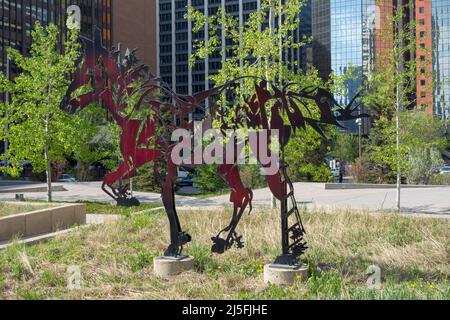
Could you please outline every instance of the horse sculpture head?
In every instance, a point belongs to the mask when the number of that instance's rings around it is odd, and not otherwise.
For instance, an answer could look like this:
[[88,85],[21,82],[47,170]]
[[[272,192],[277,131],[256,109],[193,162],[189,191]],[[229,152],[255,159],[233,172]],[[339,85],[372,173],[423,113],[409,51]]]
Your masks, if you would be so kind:
[[[101,30],[96,28],[93,40],[81,37],[83,53],[79,58],[77,62],[78,67],[72,76],[72,81],[61,103],[61,108],[69,113],[73,113],[76,109],[85,107],[90,103],[98,99],[106,84],[107,78],[112,77],[118,73],[118,68],[113,57],[107,49],[103,46]],[[72,98],[75,91],[90,84],[90,90],[79,97]]]

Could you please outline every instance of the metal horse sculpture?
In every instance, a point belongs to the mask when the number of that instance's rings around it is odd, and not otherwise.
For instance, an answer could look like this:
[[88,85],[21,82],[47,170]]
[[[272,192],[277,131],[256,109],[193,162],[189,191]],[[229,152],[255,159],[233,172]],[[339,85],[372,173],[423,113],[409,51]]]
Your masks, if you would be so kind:
[[[175,207],[174,184],[177,174],[177,166],[172,162],[171,153],[175,145],[170,139],[170,133],[178,127],[193,130],[193,123],[186,120],[187,116],[204,101],[232,88],[239,80],[191,96],[177,95],[149,73],[147,67],[139,63],[132,53],[128,53],[124,61],[117,60],[117,53],[103,48],[101,34],[98,29],[93,40],[83,39],[84,54],[80,59],[78,68],[61,106],[65,110],[71,113],[96,101],[100,101],[121,128],[120,147],[123,159],[116,170],[106,175],[103,181],[103,190],[121,205],[138,205],[140,201],[130,196],[125,182],[136,174],[138,168],[147,163],[153,162],[156,176],[162,187],[162,199],[170,224],[170,235],[171,243],[165,252],[166,256],[179,257],[185,244],[191,240],[191,236],[182,230]],[[204,129],[211,128],[213,120],[223,118],[228,111],[236,113],[235,122],[230,124],[222,120],[222,130],[231,129],[243,124],[250,128],[272,130],[276,129],[280,132],[279,139],[282,151],[296,130],[304,129],[309,125],[322,135],[321,125],[339,125],[338,121],[354,119],[352,103],[344,108],[340,107],[329,92],[320,88],[293,89],[299,87],[295,84],[287,84],[281,89],[263,80],[255,79],[255,94],[247,98],[245,102],[232,110],[221,109],[213,104],[210,114],[206,116],[202,123]],[[295,198],[293,186],[286,172],[287,165],[281,161],[277,172],[267,176],[269,188],[274,195],[281,203],[282,253],[277,259],[276,263],[291,265],[298,263],[298,258],[307,247],[303,237],[305,232]],[[231,190],[230,201],[233,205],[233,214],[229,225],[212,238],[212,252],[222,253],[233,246],[244,247],[241,238],[236,232],[236,228],[247,207],[251,209],[252,191],[244,186],[239,174],[238,165],[234,164],[219,164],[217,172],[227,183]],[[91,85],[91,91],[72,100],[72,94],[78,89],[87,85]],[[320,115],[319,119],[314,119],[309,111],[310,102],[317,104]],[[132,115],[144,109],[149,111],[145,117],[137,119]],[[131,96],[139,97],[130,110],[127,100]],[[158,173],[163,165],[165,174]],[[282,120],[288,118],[289,124]],[[291,200],[290,209],[287,203]],[[337,108],[335,114],[332,108]]]

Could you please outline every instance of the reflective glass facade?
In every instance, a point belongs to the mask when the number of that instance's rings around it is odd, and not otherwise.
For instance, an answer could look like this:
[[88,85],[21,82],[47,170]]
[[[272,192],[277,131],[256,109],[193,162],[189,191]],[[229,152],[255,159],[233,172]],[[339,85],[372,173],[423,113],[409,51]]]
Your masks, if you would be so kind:
[[434,114],[443,119],[448,119],[450,115],[450,41],[450,2],[447,0],[432,0],[432,17],[433,39],[433,71],[436,78],[437,84],[434,88]]
[[[358,93],[358,90],[361,86],[363,78],[373,71],[376,51],[375,46],[376,35],[375,22],[377,12],[375,9],[375,0],[330,0],[330,44],[331,66],[332,71],[338,75],[342,75],[346,73],[351,65],[356,69],[356,79],[347,81],[348,95],[336,96],[336,100],[342,105],[348,104],[351,98]],[[356,132],[357,128],[356,123],[352,122],[344,124],[352,132]]]
[[319,76],[324,80],[328,80],[331,72],[331,58],[330,54],[331,46],[331,29],[330,22],[331,24],[330,7],[330,0],[312,0],[312,25],[313,47],[312,45],[313,53],[313,65],[317,68]]

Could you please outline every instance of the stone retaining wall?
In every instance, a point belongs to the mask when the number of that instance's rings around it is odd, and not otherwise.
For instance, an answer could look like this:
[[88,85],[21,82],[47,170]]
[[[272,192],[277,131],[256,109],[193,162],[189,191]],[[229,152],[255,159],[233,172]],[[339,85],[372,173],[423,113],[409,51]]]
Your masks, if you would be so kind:
[[86,208],[84,204],[69,204],[61,206],[38,210],[26,213],[17,214],[0,218],[0,241],[8,241],[15,237],[24,238],[36,236],[63,230],[78,225],[82,225],[86,223]]

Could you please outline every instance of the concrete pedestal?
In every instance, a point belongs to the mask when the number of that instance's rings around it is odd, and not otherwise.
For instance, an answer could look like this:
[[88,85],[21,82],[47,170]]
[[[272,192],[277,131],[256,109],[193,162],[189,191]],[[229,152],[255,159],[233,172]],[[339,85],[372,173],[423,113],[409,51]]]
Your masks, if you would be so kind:
[[190,256],[173,257],[162,256],[154,258],[154,271],[156,275],[163,277],[173,276],[181,273],[185,271],[192,270],[194,269],[194,257]]
[[295,266],[284,265],[278,264],[269,264],[264,266],[264,282],[267,284],[274,284],[282,286],[286,285],[287,286],[294,284],[297,281],[306,281],[308,278],[308,269],[307,265],[303,264]]

